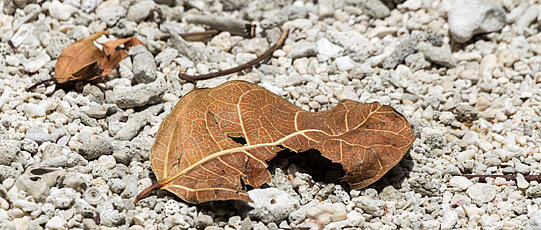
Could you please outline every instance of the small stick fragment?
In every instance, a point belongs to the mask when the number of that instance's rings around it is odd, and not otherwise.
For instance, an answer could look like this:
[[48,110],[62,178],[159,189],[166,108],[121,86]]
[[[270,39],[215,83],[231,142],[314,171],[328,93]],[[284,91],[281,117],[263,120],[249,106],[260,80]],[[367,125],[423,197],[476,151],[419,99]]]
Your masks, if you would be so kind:
[[38,82],[31,86],[26,89],[27,92],[31,91],[37,87],[38,86],[45,84],[49,82],[56,82],[56,79],[55,78],[51,78],[49,79],[43,80],[39,82]]
[[196,24],[200,24],[205,25],[213,29],[216,29],[222,31],[227,31],[232,34],[247,37],[255,37],[255,26],[246,21],[224,16],[202,15],[187,15],[186,18],[186,22]]
[[[469,179],[478,178],[479,178],[479,181],[482,182],[486,181],[486,178],[496,178],[500,177],[503,178],[507,180],[515,180],[517,179],[517,175],[515,174],[511,174],[509,175],[460,175]],[[524,175],[524,179],[528,181],[537,181],[541,182],[541,175]]]
[[285,29],[278,40],[275,45],[270,48],[262,54],[256,58],[248,62],[238,66],[232,68],[206,74],[200,75],[190,75],[182,73],[179,74],[179,77],[187,81],[204,80],[222,76],[241,71],[250,67],[260,62],[268,57],[274,53],[284,42],[287,37],[289,30]]

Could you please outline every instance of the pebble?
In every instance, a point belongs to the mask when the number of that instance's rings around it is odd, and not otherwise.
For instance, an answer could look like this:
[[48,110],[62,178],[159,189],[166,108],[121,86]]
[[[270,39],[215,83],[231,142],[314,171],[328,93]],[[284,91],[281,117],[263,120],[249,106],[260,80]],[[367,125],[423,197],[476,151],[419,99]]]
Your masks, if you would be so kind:
[[441,222],[441,226],[440,226],[442,230],[448,230],[453,229],[458,221],[458,214],[453,210],[448,210],[444,212]]
[[94,11],[98,5],[98,0],[82,0],[81,2],[80,9],[84,11],[86,14],[90,13]]
[[78,9],[73,6],[68,4],[62,3],[61,2],[57,0],[53,0],[50,5],[49,8],[49,12],[50,16],[57,19],[61,21],[65,21],[69,19],[73,13],[75,13]]
[[307,210],[319,204],[319,201],[317,200],[313,200],[308,203],[295,210],[289,214],[288,219],[290,223],[295,224],[299,224],[306,219],[306,214]]
[[63,218],[59,216],[53,216],[52,218],[48,220],[45,226],[47,229],[54,230],[63,230],[67,229],[67,221]]
[[[142,45],[138,45],[129,49],[129,54],[133,56],[133,69],[132,71],[134,75],[134,80],[139,83],[144,83],[142,84],[150,83],[156,80],[157,75],[156,64],[153,55]],[[141,1],[135,5],[142,3]],[[143,1],[146,2],[148,1]]]
[[117,106],[109,104],[104,104],[102,105],[98,105],[90,107],[87,109],[83,111],[86,115],[92,118],[96,118],[99,119],[104,118],[107,114],[111,114],[115,112]]
[[30,223],[30,218],[29,216],[25,216],[20,218],[15,218],[13,221],[14,226],[15,224],[15,229],[29,229]]
[[290,53],[289,51],[288,57],[294,60],[299,58],[306,57],[312,57],[317,55],[318,51],[315,44],[313,43],[306,43],[292,49]]
[[104,1],[106,2],[102,2],[100,6],[96,9],[96,17],[101,19],[103,21],[109,26],[113,26],[118,22],[120,18],[122,18],[126,15],[127,11],[123,6],[119,5],[118,6],[118,1],[117,1],[115,6],[115,1]]
[[448,12],[448,19],[449,31],[455,41],[463,43],[471,39],[475,34],[499,31],[505,24],[505,12],[503,8],[489,1],[483,0],[475,0],[471,1],[465,0],[460,0],[454,2]]
[[349,56],[345,56],[343,57],[339,57],[335,59],[335,63],[338,69],[338,70],[343,71],[347,71],[353,69],[355,66],[350,57]]
[[468,188],[466,192],[473,202],[479,205],[492,201],[495,197],[497,193],[495,186],[482,183],[477,183],[472,185]]
[[152,1],[139,1],[134,4],[130,6],[128,12],[125,18],[131,21],[140,22],[142,21],[149,16],[151,10],[155,7],[155,3]]
[[471,131],[466,131],[463,136],[462,139],[463,140],[465,144],[470,145],[479,145],[479,135],[477,132]]
[[418,52],[418,53],[411,54],[406,57],[405,60],[405,64],[409,66],[410,67],[412,72],[414,72],[418,70],[423,69],[430,66],[430,63],[426,61],[424,54],[422,52]]
[[178,53],[179,52],[175,49],[171,48],[166,48],[155,57],[156,64],[157,64],[162,68],[166,66],[169,66],[173,60],[177,57]]
[[430,32],[423,32],[415,33],[411,35],[407,35],[400,37],[397,45],[394,49],[390,55],[384,57],[383,67],[389,69],[393,69],[404,61],[407,57],[415,52],[420,42],[424,42],[430,44],[428,45],[420,45],[429,47],[430,45],[438,47],[442,45],[442,41],[441,37],[437,34],[429,31]]
[[452,68],[456,66],[456,61],[453,56],[449,48],[447,47],[438,47],[432,46],[426,43],[420,43],[417,47],[423,54],[426,59],[436,64],[441,65],[445,67]]
[[465,103],[459,103],[453,111],[455,115],[457,120],[461,122],[471,122],[477,120],[479,113],[476,109],[469,105]]
[[79,148],[78,153],[85,158],[85,159],[90,160],[97,158],[103,155],[107,155],[112,153],[113,152],[113,148],[110,140],[107,138],[101,136],[95,135],[94,135],[90,137],[90,138],[82,140],[83,145]]
[[330,42],[327,38],[322,38],[316,42],[317,52],[318,59],[323,62],[327,61],[328,59],[338,57],[339,53],[343,51],[343,48]]
[[194,221],[195,222],[195,226],[200,229],[203,229],[209,226],[212,226],[213,224],[213,219],[211,216],[207,215],[201,215],[197,217],[196,217]]
[[518,19],[515,23],[515,29],[518,33],[522,33],[525,29],[537,19],[540,12],[540,6],[536,4],[532,5],[530,5],[525,11]]
[[125,87],[114,88],[113,91],[106,91],[106,99],[107,103],[115,103],[118,107],[123,109],[128,108],[138,107],[150,104],[155,104],[160,102],[166,87],[166,80],[162,77],[158,76],[156,80],[148,84],[139,84],[135,86],[123,88]]
[[484,80],[485,79],[490,79],[492,78],[494,69],[498,68],[498,57],[494,54],[488,54],[482,58],[479,68],[481,74]]
[[362,209],[366,213],[375,217],[379,217],[383,216],[384,212],[384,208],[385,202],[381,200],[375,199],[370,196],[360,196],[358,197],[352,199],[352,200],[356,205],[356,207],[358,207]]
[[45,53],[40,53],[40,54],[27,60],[23,64],[24,67],[27,72],[34,73],[38,71],[48,62],[51,60],[50,56]]
[[148,124],[152,116],[156,116],[160,112],[161,112],[163,108],[163,104],[159,104],[150,107],[142,112],[137,113],[129,116],[127,121],[123,127],[115,134],[114,138],[117,140],[128,141],[133,139],[140,132],[141,128]]
[[269,222],[279,223],[287,218],[289,214],[295,210],[300,206],[299,201],[291,196],[287,193],[283,191],[276,188],[268,188],[264,189],[255,189],[248,191],[248,195],[254,202],[248,204],[253,208],[248,214],[250,217],[259,219],[264,223],[271,223]]
[[378,0],[368,0],[364,1],[360,1],[360,2],[362,6],[366,11],[368,15],[377,19],[381,19],[385,18],[390,15],[390,11],[388,7],[382,2]]
[[529,187],[529,183],[528,182],[523,175],[524,174],[518,173],[517,176],[517,187],[521,189],[527,189]]
[[541,184],[538,184],[534,186],[530,186],[526,191],[526,195],[529,197],[535,198],[537,197],[541,197]]
[[43,101],[39,104],[34,104],[28,103],[23,105],[23,111],[27,116],[31,118],[38,117],[43,117],[47,115],[47,112],[55,108],[55,105],[50,101]]
[[335,12],[335,10],[334,5],[332,1],[325,1],[321,2],[318,2],[318,15],[322,18],[330,17],[334,16]]
[[525,229],[530,230],[540,229],[541,227],[541,211],[538,210],[538,211],[533,212],[530,216],[528,223]]
[[55,187],[52,187],[49,192],[49,196],[47,197],[46,202],[48,202],[54,204],[57,209],[66,209],[70,207],[71,207],[76,198],[77,194],[72,188],[61,188],[59,189]]
[[347,218],[346,206],[341,203],[321,203],[309,208],[306,212],[306,217],[315,219],[325,225],[333,221],[337,221],[344,220]]
[[11,142],[5,141],[1,143],[0,144],[0,152],[3,154],[0,154],[0,165],[4,165],[9,166],[18,159],[18,155],[17,154],[20,148],[20,146],[16,145],[19,143],[15,142]]
[[516,62],[520,59],[520,52],[517,50],[503,50],[498,56],[498,63],[507,67],[511,67]]
[[34,141],[40,144],[51,140],[51,138],[50,134],[46,131],[42,129],[34,127],[32,127],[26,131],[25,138],[26,139]]
[[449,184],[451,186],[456,187],[462,190],[466,190],[467,189],[473,184],[470,180],[465,177],[461,176],[454,176],[450,179]]

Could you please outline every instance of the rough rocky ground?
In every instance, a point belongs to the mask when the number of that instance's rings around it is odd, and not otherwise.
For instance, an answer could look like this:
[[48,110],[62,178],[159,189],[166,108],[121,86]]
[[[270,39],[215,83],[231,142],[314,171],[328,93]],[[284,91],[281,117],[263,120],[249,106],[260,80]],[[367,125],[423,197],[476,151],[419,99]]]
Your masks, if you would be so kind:
[[[234,0],[176,0],[134,1],[68,0],[63,1],[3,0],[0,5],[0,229],[166,229],[279,229],[297,228],[432,229],[541,229],[541,184],[524,180],[523,175],[540,175],[541,161],[539,124],[541,109],[541,60],[540,7],[537,1],[500,0],[448,1],[408,0],[256,1]],[[273,181],[264,189],[249,192],[255,203],[217,202],[199,205],[187,204],[164,192],[157,192],[135,205],[131,202],[137,193],[152,183],[148,152],[160,122],[180,97],[196,87],[212,87],[234,78],[255,82],[306,110],[317,111],[328,109],[344,98],[365,102],[377,101],[394,107],[410,120],[417,138],[408,155],[379,182],[362,190],[351,190],[331,175],[316,178],[317,169],[308,174],[302,161],[285,160],[273,166]],[[81,82],[73,85],[41,87],[31,92],[24,91],[29,85],[53,76],[56,58],[67,45],[90,34],[106,29],[113,35],[100,41],[135,35],[146,45],[130,51],[130,57],[122,61],[118,72],[101,83]],[[257,25],[257,37],[245,38],[222,32],[207,42],[185,42],[174,35],[185,32],[202,31],[203,26],[186,23],[185,16],[211,14],[244,19]],[[275,52],[271,60],[248,71],[192,84],[179,79],[178,72],[203,73],[238,65],[254,58],[275,42],[281,30],[290,27],[291,32],[284,46]],[[464,178],[460,174],[517,174],[517,180],[489,179],[484,183]]]

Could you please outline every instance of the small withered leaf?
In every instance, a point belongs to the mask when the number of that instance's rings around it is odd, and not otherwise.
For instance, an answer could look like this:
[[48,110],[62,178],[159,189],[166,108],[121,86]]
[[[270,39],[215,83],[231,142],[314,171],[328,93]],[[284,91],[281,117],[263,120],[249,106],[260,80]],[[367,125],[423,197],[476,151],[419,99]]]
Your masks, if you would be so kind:
[[[332,109],[315,113],[302,110],[284,99],[257,85],[241,81],[230,81],[215,88],[194,90],[183,97],[161,123],[150,153],[151,168],[159,181],[136,196],[135,203],[156,189],[166,189],[190,203],[232,199],[250,201],[244,185],[249,185],[256,188],[269,181],[272,176],[267,169],[267,161],[271,160],[283,147],[295,152],[313,149],[320,151],[322,156],[342,165],[346,175],[341,179],[357,189],[369,185],[380,178],[401,160],[415,139],[410,125],[404,116],[395,111],[392,107],[375,103],[365,104],[345,99]],[[242,141],[235,140],[230,137],[241,137]]]
[[[55,67],[55,78],[57,83],[65,83],[74,80],[92,80],[99,76],[91,70],[95,68],[85,68],[95,62],[99,64],[103,63],[106,58],[102,51],[94,45],[94,41],[103,35],[110,33],[107,31],[101,31],[88,36],[67,46],[61,53],[57,60]],[[77,76],[72,75],[77,72]],[[87,70],[82,72],[81,70]]]
[[[114,72],[113,69],[117,67],[122,59],[128,56],[126,49],[136,45],[143,43],[136,38],[132,37],[119,39],[101,44],[104,51],[100,50],[94,43],[99,37],[110,33],[107,31],[101,31],[88,36],[67,46],[62,52],[58,58],[55,67],[55,76],[54,81],[61,84],[70,81],[90,81]],[[29,91],[44,82],[42,82],[28,88]]]

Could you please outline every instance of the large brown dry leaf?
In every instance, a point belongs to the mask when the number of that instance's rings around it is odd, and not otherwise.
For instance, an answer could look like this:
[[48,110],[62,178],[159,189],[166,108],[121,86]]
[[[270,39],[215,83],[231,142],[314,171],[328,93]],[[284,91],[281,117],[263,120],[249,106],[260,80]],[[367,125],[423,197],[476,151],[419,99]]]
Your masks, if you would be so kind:
[[[364,104],[349,100],[343,100],[333,109],[316,113],[304,111],[261,87],[250,83],[239,81],[231,81],[215,88],[194,90],[182,98],[162,123],[157,134],[150,156],[151,166],[159,182],[147,190],[159,188],[170,191],[189,203],[198,203],[207,201],[236,199],[251,201],[241,183],[257,187],[271,180],[271,174],[266,170],[268,161],[284,148],[297,152],[312,149],[318,149],[324,157],[342,165],[346,173],[342,179],[347,182],[354,188],[361,188],[376,181],[401,160],[415,139],[411,127],[405,118],[389,106],[376,103]],[[231,137],[243,137],[246,142],[245,146],[236,142]],[[150,191],[145,191],[137,197],[136,201],[145,196]]]
[[57,83],[63,83],[75,80],[93,80],[99,77],[112,73],[114,68],[118,66],[119,62],[129,54],[124,50],[135,45],[141,44],[143,43],[136,38],[131,37],[108,42],[102,44],[105,52],[101,51],[93,42],[104,34],[109,34],[109,31],[101,31],[86,37],[69,45],[69,46],[64,49],[57,60],[55,67],[55,79]]

